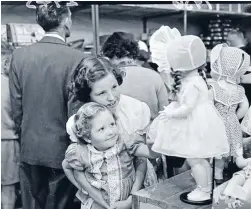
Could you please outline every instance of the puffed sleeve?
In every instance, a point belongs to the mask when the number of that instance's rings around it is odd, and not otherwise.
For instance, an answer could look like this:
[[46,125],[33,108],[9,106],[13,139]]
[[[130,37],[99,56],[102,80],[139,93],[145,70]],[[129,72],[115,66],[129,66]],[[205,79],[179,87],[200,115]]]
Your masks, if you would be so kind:
[[146,133],[148,129],[148,127],[150,123],[151,114],[150,109],[146,103],[142,102],[141,102],[140,106],[137,112],[136,111],[136,116],[138,116],[137,124],[136,122],[135,125],[135,130],[137,134],[142,135]]
[[85,166],[86,168],[86,164],[85,160],[87,157],[87,150],[84,149],[84,147],[76,143],[73,143],[68,146],[68,147],[65,154],[65,159],[72,168],[78,170],[84,170]]
[[150,109],[147,104],[131,97],[125,95],[121,95],[120,104],[118,109],[117,110],[118,117],[123,130],[129,134],[137,133],[141,135],[143,135],[147,130],[148,124],[149,126],[151,116]]

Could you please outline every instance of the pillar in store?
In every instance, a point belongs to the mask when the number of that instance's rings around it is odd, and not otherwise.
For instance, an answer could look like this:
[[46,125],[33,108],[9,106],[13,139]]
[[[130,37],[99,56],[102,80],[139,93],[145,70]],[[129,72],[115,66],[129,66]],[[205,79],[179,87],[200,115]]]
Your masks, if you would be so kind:
[[188,34],[187,33],[187,10],[185,6],[183,19],[184,29],[184,35]]
[[100,45],[99,40],[99,5],[92,5],[92,17],[93,33],[93,38],[94,50],[94,54],[97,55],[99,54],[99,49]]

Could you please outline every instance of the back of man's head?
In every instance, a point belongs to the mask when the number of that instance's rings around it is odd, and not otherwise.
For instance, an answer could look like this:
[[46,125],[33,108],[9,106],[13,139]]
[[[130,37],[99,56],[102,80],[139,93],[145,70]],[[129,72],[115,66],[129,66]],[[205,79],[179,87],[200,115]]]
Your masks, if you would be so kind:
[[62,26],[63,21],[67,21],[67,18],[71,21],[70,17],[71,15],[69,8],[64,4],[60,4],[60,6],[58,6],[53,2],[48,4],[43,5],[39,5],[36,10],[37,23],[43,28],[45,32],[50,32],[55,30]]
[[243,32],[239,30],[234,29],[230,31],[227,36],[227,44],[230,46],[235,47],[239,47],[237,48],[245,46],[247,43]]

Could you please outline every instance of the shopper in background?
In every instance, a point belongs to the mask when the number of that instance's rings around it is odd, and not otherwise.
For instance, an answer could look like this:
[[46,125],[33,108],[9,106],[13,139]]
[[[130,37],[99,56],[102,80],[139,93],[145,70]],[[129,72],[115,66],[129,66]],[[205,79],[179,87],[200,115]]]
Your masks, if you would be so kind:
[[2,117],[1,128],[1,197],[2,197],[1,201],[1,205],[2,209],[15,209],[16,193],[16,185],[19,181],[19,161],[20,147],[18,139],[18,135],[15,132],[15,126],[14,122],[12,118],[12,112],[10,106],[10,102],[9,81],[8,74],[10,62],[11,57],[12,49],[9,44],[3,41],[1,43],[1,105],[1,113]]
[[139,65],[136,61],[139,51],[138,43],[134,40],[133,36],[127,33],[123,32],[114,32],[106,41],[102,47],[102,51],[104,55],[111,59],[112,63],[119,66],[123,68],[126,73],[123,84],[121,87],[121,92],[126,95],[130,96],[139,100],[146,103],[150,107],[152,120],[157,116],[159,111],[163,110],[163,106],[166,106],[168,103],[168,95],[163,81],[158,73],[150,70]]
[[151,69],[153,68],[149,65],[148,61],[150,58],[150,56],[148,48],[146,44],[142,41],[138,41],[138,45],[139,49],[138,55],[136,59],[137,64],[138,64],[143,67]]
[[230,31],[227,36],[227,43],[229,46],[236,47],[241,49],[250,55],[251,55],[251,46],[247,39],[245,37],[243,32],[242,31],[233,29],[233,30]]
[[[72,23],[70,10],[67,6],[61,4],[59,8],[54,2],[48,4],[38,6],[36,11],[37,23],[43,28],[46,33],[42,40],[30,46],[18,49],[14,51],[10,70],[10,86],[11,102],[16,129],[21,136],[20,173],[20,178],[23,206],[24,209],[31,209],[36,208],[43,209],[72,209],[73,200],[75,195],[74,186],[69,182],[64,173],[61,167],[65,152],[70,142],[65,127],[68,118],[71,114],[71,100],[69,100],[68,84],[70,81],[71,74],[83,57],[82,53],[67,46],[65,42],[66,38],[70,36],[70,32]],[[30,190],[35,201],[35,207],[31,206],[29,202],[29,192]]]
[[[227,37],[227,43],[229,46],[236,47],[241,49],[251,56],[251,44],[245,37],[243,32],[239,30],[234,30],[230,31]],[[242,84],[243,88],[244,86],[246,96],[247,96],[250,105],[251,103],[251,83],[246,82],[246,76],[249,77],[250,71],[249,71],[242,77],[241,82],[244,81]]]

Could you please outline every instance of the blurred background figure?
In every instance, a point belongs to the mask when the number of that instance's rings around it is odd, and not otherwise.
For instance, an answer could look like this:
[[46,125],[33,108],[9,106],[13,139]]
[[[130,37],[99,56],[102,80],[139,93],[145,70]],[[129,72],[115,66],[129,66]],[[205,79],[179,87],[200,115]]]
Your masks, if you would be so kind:
[[227,39],[227,44],[230,46],[239,48],[241,49],[250,55],[251,55],[251,46],[249,41],[245,38],[244,34],[245,33],[241,31],[236,29],[234,29],[229,32],[226,41]]
[[150,57],[149,49],[148,48],[145,42],[141,41],[138,41],[138,46],[139,50],[138,55],[136,59],[136,62],[143,67],[151,69],[153,69],[150,65],[148,61],[149,61]]
[[[251,56],[251,44],[245,37],[243,32],[239,30],[232,30],[228,33],[227,40],[227,44],[233,47],[236,47],[241,49]],[[245,93],[249,102],[250,105],[251,103],[251,83],[250,83],[244,80],[248,80],[250,77],[250,69],[249,71],[245,73],[241,80],[243,86],[245,90]]]
[[1,128],[1,198],[2,196],[1,205],[1,209],[14,209],[16,200],[16,185],[19,181],[19,158],[20,150],[18,136],[15,132],[15,126],[14,122],[12,118],[12,112],[10,103],[9,80],[8,74],[10,65],[11,55],[13,50],[11,46],[7,43],[2,40],[1,45],[1,106],[1,113],[2,117]]
[[[158,73],[141,66],[138,62],[137,58],[140,50],[139,45],[132,34],[123,32],[115,32],[107,39],[102,48],[102,52],[105,56],[109,58],[113,64],[123,68],[126,74],[122,85],[121,86],[121,92],[124,94],[139,100],[146,103],[150,107],[152,120],[157,116],[159,111],[163,110],[163,106],[166,106],[168,103],[168,94],[163,81]],[[141,43],[141,47],[145,50],[148,48]]]

